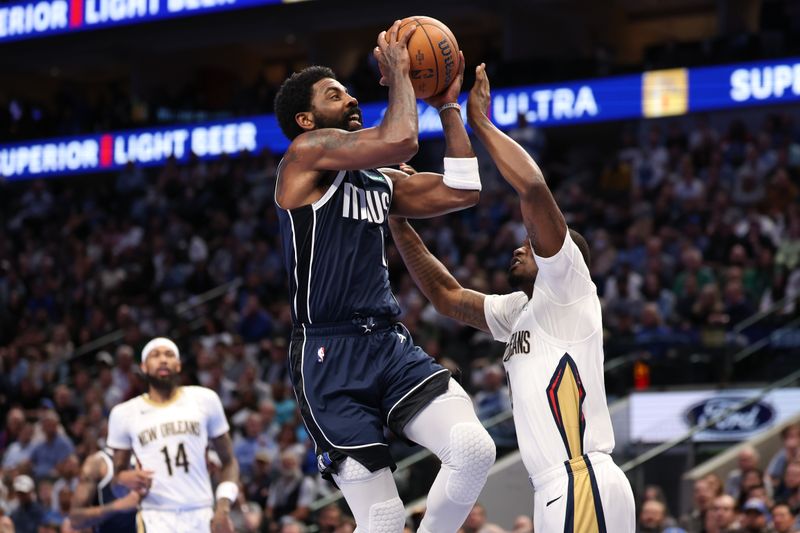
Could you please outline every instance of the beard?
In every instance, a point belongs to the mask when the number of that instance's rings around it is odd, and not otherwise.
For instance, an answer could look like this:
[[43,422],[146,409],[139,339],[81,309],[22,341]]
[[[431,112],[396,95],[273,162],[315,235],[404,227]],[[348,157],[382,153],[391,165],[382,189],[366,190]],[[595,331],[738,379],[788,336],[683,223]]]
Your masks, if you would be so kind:
[[163,377],[156,375],[146,374],[145,378],[148,385],[160,391],[169,391],[175,388],[178,383],[178,373],[171,373],[169,376]]
[[520,290],[524,291],[532,286],[535,281],[535,275],[532,280],[529,276],[525,276],[521,268],[516,269],[508,272],[507,276],[507,280],[510,287],[515,290]]
[[[354,107],[345,112],[341,117],[330,118],[314,113],[314,119],[317,129],[330,128],[339,129],[347,131],[356,131],[363,128],[363,115],[361,109],[358,107]],[[350,119],[348,118],[354,114],[357,114],[361,125],[351,130],[349,126]]]

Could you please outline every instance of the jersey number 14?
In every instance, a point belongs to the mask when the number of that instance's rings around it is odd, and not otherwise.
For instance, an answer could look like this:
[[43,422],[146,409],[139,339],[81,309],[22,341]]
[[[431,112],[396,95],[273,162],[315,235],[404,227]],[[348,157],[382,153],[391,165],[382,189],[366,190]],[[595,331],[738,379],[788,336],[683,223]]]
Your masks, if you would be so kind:
[[[174,460],[175,469],[182,468],[184,469],[185,473],[188,473],[189,465],[183,443],[179,443]],[[167,446],[164,446],[160,451],[163,453],[167,467],[169,475],[173,476],[173,464],[171,461],[169,452]]]

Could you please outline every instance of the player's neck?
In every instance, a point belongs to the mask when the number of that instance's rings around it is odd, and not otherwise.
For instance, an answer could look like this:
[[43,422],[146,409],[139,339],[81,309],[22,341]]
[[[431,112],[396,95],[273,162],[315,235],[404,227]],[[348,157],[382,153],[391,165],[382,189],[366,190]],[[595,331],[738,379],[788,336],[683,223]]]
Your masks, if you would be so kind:
[[167,388],[159,388],[151,385],[148,391],[148,399],[154,403],[168,403],[175,399],[176,396],[179,392],[179,387],[175,386]]

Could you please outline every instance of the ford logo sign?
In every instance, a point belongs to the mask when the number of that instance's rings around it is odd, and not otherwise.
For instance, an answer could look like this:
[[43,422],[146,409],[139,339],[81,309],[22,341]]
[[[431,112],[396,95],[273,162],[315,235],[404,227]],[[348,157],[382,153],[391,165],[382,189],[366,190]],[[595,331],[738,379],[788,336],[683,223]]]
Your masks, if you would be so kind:
[[[724,432],[728,433],[737,432],[753,432],[770,424],[775,418],[775,409],[769,404],[762,401],[750,405],[732,413],[722,420],[709,427],[708,431]],[[690,426],[704,424],[745,400],[743,397],[723,397],[707,399],[688,408],[685,416]]]

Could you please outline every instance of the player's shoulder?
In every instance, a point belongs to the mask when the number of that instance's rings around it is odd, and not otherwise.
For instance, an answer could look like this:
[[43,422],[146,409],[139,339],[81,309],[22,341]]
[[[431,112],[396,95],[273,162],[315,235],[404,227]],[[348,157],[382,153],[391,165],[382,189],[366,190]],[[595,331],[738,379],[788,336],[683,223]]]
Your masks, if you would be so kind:
[[182,394],[188,398],[201,401],[208,401],[219,400],[219,396],[214,390],[204,387],[196,385],[182,386]]
[[115,405],[110,411],[110,415],[120,415],[120,419],[121,418],[136,411],[136,409],[140,407],[144,401],[143,398],[143,394],[135,397]]

